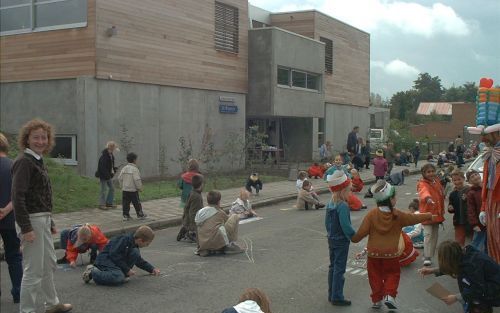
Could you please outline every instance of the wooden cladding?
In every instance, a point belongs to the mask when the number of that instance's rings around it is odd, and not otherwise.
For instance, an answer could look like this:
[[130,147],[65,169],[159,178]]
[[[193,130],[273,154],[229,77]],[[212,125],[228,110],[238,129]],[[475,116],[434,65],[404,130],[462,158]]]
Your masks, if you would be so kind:
[[230,6],[226,4],[215,1],[215,33],[214,37],[216,49],[235,53],[239,53],[239,17],[238,8]]
[[333,73],[333,44],[332,40],[322,37],[320,37],[320,41],[324,43],[325,43],[325,72],[331,74]]

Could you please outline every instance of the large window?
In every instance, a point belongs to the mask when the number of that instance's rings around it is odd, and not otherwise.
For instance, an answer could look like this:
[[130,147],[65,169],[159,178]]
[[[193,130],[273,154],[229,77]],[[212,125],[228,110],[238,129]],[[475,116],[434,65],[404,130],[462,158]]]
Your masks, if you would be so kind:
[[330,74],[333,72],[333,44],[332,40],[322,37],[320,37],[320,41],[324,43],[325,43],[325,72],[326,72]]
[[0,0],[0,35],[6,35],[51,30],[68,28],[85,27],[87,24],[87,0]]
[[235,53],[239,53],[239,23],[238,8],[233,7],[217,1],[215,3],[215,35],[214,33],[215,47],[216,49]]
[[77,165],[76,135],[56,135],[55,141],[55,145],[53,149],[50,154],[51,157],[60,160],[67,165]]
[[284,67],[277,67],[277,84],[281,86],[286,86],[294,88],[308,89],[313,90],[319,91],[321,84],[321,75]]

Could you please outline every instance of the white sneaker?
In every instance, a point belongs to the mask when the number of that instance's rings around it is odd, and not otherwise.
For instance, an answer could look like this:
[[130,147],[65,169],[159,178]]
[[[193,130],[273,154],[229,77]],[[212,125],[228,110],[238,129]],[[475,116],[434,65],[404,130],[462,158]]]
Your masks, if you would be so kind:
[[85,283],[89,283],[92,278],[92,271],[94,268],[94,266],[92,265],[88,265],[82,275],[82,278]]
[[387,307],[388,309],[393,310],[397,310],[396,301],[397,300],[393,297],[389,295],[387,295],[384,299],[384,303]]
[[431,266],[432,264],[431,260],[429,259],[431,258],[425,258],[424,262],[423,263],[424,266]]
[[374,309],[380,309],[382,306],[382,301],[379,301],[374,303],[373,302],[372,307]]

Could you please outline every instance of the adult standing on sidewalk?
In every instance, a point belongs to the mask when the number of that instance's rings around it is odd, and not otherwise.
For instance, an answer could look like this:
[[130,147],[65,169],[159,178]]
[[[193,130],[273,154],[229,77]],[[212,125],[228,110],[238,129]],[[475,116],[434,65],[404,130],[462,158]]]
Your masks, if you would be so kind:
[[98,168],[95,174],[96,177],[100,179],[100,187],[101,185],[99,208],[103,209],[108,208],[114,207],[113,203],[114,197],[114,187],[112,181],[112,179],[117,170],[117,167],[115,167],[115,159],[113,153],[115,151],[120,152],[117,145],[114,141],[110,141],[106,143],[106,148],[103,150],[98,163]]
[[37,297],[42,296],[42,302],[45,303],[46,313],[58,313],[71,311],[72,304],[60,304],[55,287],[53,277],[56,266],[56,257],[52,235],[57,232],[51,216],[52,208],[52,189],[46,166],[42,157],[53,148],[55,135],[52,126],[44,121],[38,119],[34,119],[25,124],[19,132],[19,149],[24,152],[15,161],[12,168],[12,202],[16,221],[21,230],[21,236],[23,244],[24,271],[21,285],[20,308],[20,313],[31,313],[36,312]]
[[356,152],[356,146],[358,142],[357,135],[357,134],[359,131],[359,126],[355,126],[352,131],[348,134],[347,143],[347,151],[353,154],[357,153]]
[[420,147],[420,143],[417,141],[415,144],[414,148],[412,150],[412,155],[414,160],[415,168],[417,168],[419,159],[420,157],[420,152],[421,154]]
[[7,263],[12,286],[11,293],[14,303],[19,303],[20,299],[20,292],[23,269],[22,264],[22,255],[20,249],[20,242],[15,227],[15,221],[11,199],[11,193],[12,177],[11,173],[12,161],[7,156],[9,145],[7,138],[0,132],[0,234],[4,243],[5,255],[5,259]]

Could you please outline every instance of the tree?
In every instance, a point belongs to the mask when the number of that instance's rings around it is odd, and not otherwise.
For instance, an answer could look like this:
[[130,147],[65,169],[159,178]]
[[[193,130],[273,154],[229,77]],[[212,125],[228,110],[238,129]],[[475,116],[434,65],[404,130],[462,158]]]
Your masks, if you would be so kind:
[[477,92],[477,88],[474,82],[466,82],[461,86],[457,87],[453,86],[447,89],[444,89],[444,93],[442,99],[443,101],[456,102],[475,102]]
[[401,91],[393,95],[390,101],[391,107],[391,114],[390,112],[391,117],[402,121],[411,119],[413,121],[416,113],[415,92],[414,90],[409,90],[407,91]]
[[415,89],[417,98],[416,97],[417,103],[424,102],[436,102],[440,101],[443,94],[443,89],[441,83],[441,79],[437,76],[433,77],[428,73],[420,73],[418,77],[414,82],[413,88]]

